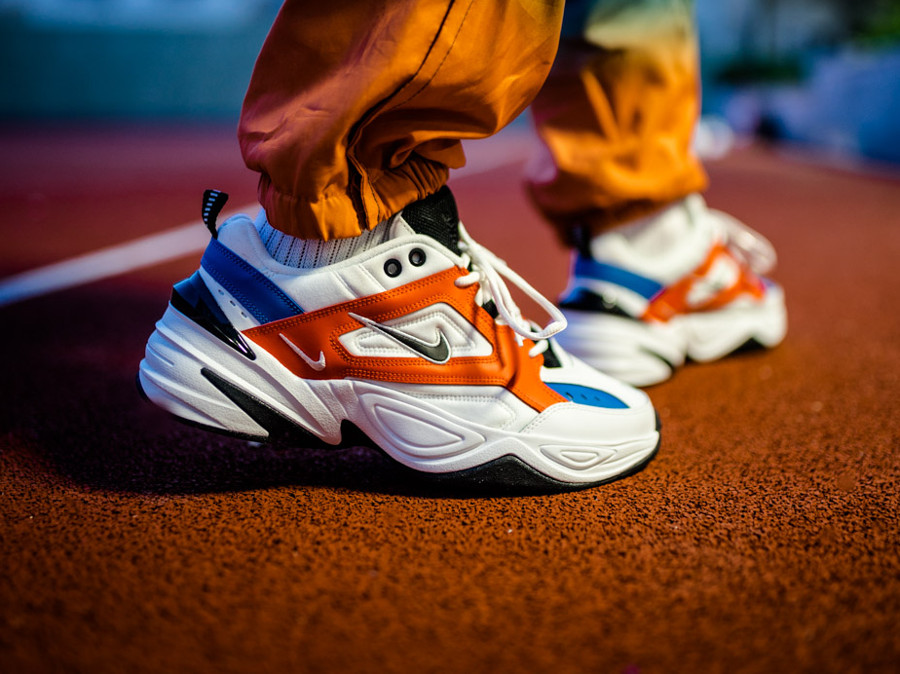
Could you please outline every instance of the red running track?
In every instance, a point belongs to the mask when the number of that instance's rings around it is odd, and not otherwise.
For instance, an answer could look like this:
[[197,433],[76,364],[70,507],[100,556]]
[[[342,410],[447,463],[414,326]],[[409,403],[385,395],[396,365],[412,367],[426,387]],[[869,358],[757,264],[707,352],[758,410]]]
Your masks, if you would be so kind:
[[[137,399],[132,380],[147,337],[165,305],[171,283],[195,269],[198,255],[1,308],[3,404],[0,412],[0,670],[11,672],[305,671],[894,672],[900,665],[900,556],[898,550],[900,331],[894,287],[900,250],[900,181],[888,175],[830,168],[750,147],[712,165],[709,201],[743,219],[776,244],[791,317],[788,341],[771,353],[748,353],[711,365],[686,367],[673,380],[650,390],[664,422],[662,452],[641,474],[600,488],[571,494],[513,498],[434,492],[369,450],[277,450],[219,438],[178,425]],[[239,204],[252,201],[256,182],[242,167],[230,129],[19,129],[0,132],[3,222],[0,278],[197,219],[203,187],[221,187]],[[453,183],[468,230],[551,297],[563,287],[568,259],[523,198],[516,161]],[[523,136],[505,136],[479,158],[522,157]]]

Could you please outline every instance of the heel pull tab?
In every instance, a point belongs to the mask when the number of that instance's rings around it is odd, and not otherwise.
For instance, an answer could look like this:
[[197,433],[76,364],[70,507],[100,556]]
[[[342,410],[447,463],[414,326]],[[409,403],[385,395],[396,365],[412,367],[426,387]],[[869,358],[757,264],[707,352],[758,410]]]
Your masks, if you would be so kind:
[[214,239],[217,239],[217,229],[216,220],[221,211],[228,199],[228,194],[219,190],[206,189],[203,196],[202,213],[202,218]]

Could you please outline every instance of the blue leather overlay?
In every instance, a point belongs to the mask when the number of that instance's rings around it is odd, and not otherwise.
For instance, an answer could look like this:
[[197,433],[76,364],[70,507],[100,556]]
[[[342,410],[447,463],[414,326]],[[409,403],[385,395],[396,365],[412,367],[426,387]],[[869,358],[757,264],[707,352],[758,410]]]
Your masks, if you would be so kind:
[[571,401],[579,404],[604,408],[619,409],[627,409],[628,407],[623,401],[609,393],[588,387],[574,384],[558,383],[547,383],[546,385],[556,392]]
[[593,259],[579,256],[576,261],[574,271],[575,276],[610,282],[626,288],[640,295],[649,300],[663,289],[663,285],[653,280],[613,265],[597,261]]
[[267,323],[303,313],[302,309],[294,302],[274,283],[245,260],[214,239],[207,248],[200,265],[262,324]]

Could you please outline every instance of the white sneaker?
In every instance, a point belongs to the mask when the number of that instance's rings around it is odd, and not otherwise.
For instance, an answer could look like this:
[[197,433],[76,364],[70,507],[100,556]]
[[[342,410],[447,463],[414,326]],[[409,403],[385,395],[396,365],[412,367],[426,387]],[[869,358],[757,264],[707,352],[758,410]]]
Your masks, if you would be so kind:
[[787,322],[782,287],[762,276],[775,265],[775,253],[769,241],[725,213],[708,208],[700,195],[693,195],[657,214],[592,239],[587,250],[576,254],[570,285],[559,303],[570,326],[558,339],[568,350],[600,370],[638,387],[663,382],[688,358],[702,362],[718,359],[750,343],[772,348],[784,339]]
[[[186,421],[208,429],[257,440],[282,440],[301,446],[340,445],[355,426],[393,459],[417,471],[532,487],[573,488],[603,483],[638,470],[655,454],[659,442],[658,421],[647,395],[596,371],[567,354],[550,337],[565,324],[558,310],[487,250],[472,240],[459,221],[452,195],[447,188],[408,207],[388,223],[389,234],[383,242],[342,261],[312,269],[298,269],[277,263],[267,252],[250,217],[237,215],[223,224],[206,250],[198,272],[175,286],[170,305],[149,340],[138,381],[148,399]],[[520,287],[547,309],[553,320],[542,329],[521,318],[502,277]]]

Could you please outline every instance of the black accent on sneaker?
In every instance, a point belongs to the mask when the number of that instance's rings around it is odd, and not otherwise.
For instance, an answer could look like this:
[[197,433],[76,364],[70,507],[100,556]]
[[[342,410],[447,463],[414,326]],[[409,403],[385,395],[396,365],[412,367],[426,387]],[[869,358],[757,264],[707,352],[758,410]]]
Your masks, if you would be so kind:
[[547,340],[547,346],[543,354],[544,359],[543,366],[549,368],[561,368],[562,366],[560,359],[554,348],[554,344],[552,340]]
[[235,327],[230,323],[201,277],[199,271],[188,278],[176,284],[173,288],[170,302],[173,307],[215,336],[251,360],[255,360],[256,355]]
[[494,319],[498,318],[499,312],[493,300],[489,298],[481,307]]
[[[657,454],[660,447],[661,439],[652,452],[641,462],[622,474],[591,483],[566,483],[543,475],[514,456],[506,455],[482,465],[456,472],[439,474],[417,473],[424,480],[450,488],[455,488],[480,494],[501,495],[521,495],[568,492],[576,491],[605,484],[634,475],[644,469]],[[660,431],[661,425],[657,413],[656,418],[656,430]]]
[[[497,495],[522,495],[569,492],[606,484],[635,474],[643,470],[656,455],[660,447],[660,441],[644,461],[624,473],[597,482],[573,484],[552,479],[535,470],[514,456],[506,455],[482,465],[455,472],[439,474],[421,472],[399,464],[395,464],[427,486],[444,487],[445,493],[437,492],[436,496],[451,496],[458,490],[468,495],[492,496]],[[341,448],[363,446],[377,449],[390,459],[388,455],[356,426],[345,420],[341,422],[341,442],[331,445],[297,425],[261,401],[223,379],[207,368],[201,368],[202,375],[267,431],[269,436],[257,436],[224,430],[172,415],[177,420],[186,425],[219,434],[251,441],[268,442],[306,448]],[[135,379],[137,390],[144,400],[151,402],[143,389],[139,374]],[[657,413],[655,429],[660,430],[661,424]]]
[[591,230],[589,226],[584,224],[577,224],[567,229],[567,239],[569,244],[583,257],[591,257],[590,244],[591,238]]
[[740,354],[768,350],[766,346],[755,338],[751,337],[741,345],[734,349],[731,353],[735,355]]
[[303,447],[307,447],[322,443],[321,439],[302,428],[263,402],[229,382],[208,368],[202,368],[201,373],[210,383],[243,411],[258,424],[268,432],[267,441]]
[[[731,351],[722,356],[736,356],[744,354],[749,354],[760,351],[766,351],[772,348],[767,346],[753,337],[749,337],[748,340],[736,347]],[[691,363],[698,362],[700,361],[695,361],[688,355],[686,358],[686,362]],[[658,354],[653,354],[658,356]]]
[[636,320],[634,316],[631,315],[621,308],[614,302],[588,289],[581,287],[577,287],[565,297],[561,299],[559,305],[561,309],[595,312]]
[[218,216],[228,199],[228,194],[219,190],[206,189],[204,193],[202,207],[202,218],[213,238],[217,238],[217,231],[216,220]]
[[[271,408],[225,381],[226,387],[232,387],[242,401],[251,400],[250,405],[260,405],[265,408],[260,417],[269,418],[270,414],[276,416],[275,425],[282,430],[266,436],[249,434],[231,431],[190,420],[171,413],[169,415],[181,424],[220,435],[243,440],[312,449],[335,449],[364,446],[382,450],[355,425],[345,420],[341,422],[341,442],[333,446],[313,434],[298,426]],[[135,381],[138,392],[144,401],[154,404],[145,392],[140,380],[140,375],[136,375]],[[290,424],[292,428],[285,429],[282,424]]]
[[661,361],[669,368],[672,373],[674,373],[676,369],[676,365],[660,354],[645,347],[639,345],[638,350]]
[[402,210],[402,217],[415,232],[430,236],[456,254],[460,255],[459,242],[459,217],[455,200],[449,188],[445,185],[435,193],[411,204]]
[[427,342],[404,331],[386,324],[382,324],[360,315],[350,312],[348,315],[362,324],[385,335],[424,359],[437,364],[444,364],[451,358],[451,351],[448,341],[443,331],[438,328],[436,332],[436,338],[434,342]]

